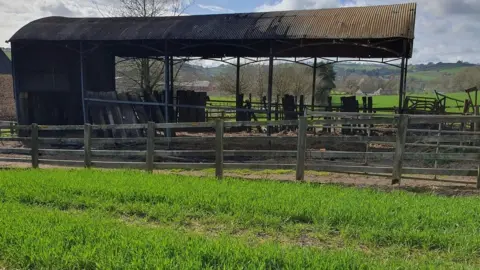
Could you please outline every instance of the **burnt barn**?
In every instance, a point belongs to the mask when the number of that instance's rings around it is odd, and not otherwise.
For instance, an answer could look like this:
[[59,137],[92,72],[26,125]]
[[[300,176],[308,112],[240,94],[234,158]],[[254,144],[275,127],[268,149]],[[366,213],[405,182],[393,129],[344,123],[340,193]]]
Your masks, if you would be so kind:
[[[174,108],[187,108],[174,103],[174,94],[171,74],[173,61],[179,57],[191,59],[218,59],[237,63],[237,82],[240,70],[240,59],[267,59],[269,66],[268,92],[265,111],[269,120],[272,116],[272,75],[275,60],[284,59],[304,59],[312,69],[312,92],[315,88],[315,71],[318,66],[317,60],[333,63],[349,60],[378,62],[397,66],[400,70],[401,85],[399,91],[400,97],[404,95],[407,61],[412,55],[413,47],[416,3],[392,5],[295,11],[146,18],[80,18],[48,17],[31,22],[19,30],[11,39],[13,73],[18,119],[20,125],[33,123],[56,125],[94,123],[137,123],[151,120],[173,122],[178,121],[177,113]],[[165,65],[165,91],[155,97],[141,97],[117,96],[115,87],[115,57],[155,58],[162,59]],[[145,106],[155,107],[157,111],[152,116],[139,117]],[[238,99],[241,94],[237,83],[237,107],[241,106]],[[191,108],[198,109],[205,105],[197,102]],[[126,110],[128,106],[135,112],[136,117]],[[402,108],[403,97],[399,99],[399,108]],[[106,113],[103,109],[116,107]],[[392,64],[394,60],[401,64]]]

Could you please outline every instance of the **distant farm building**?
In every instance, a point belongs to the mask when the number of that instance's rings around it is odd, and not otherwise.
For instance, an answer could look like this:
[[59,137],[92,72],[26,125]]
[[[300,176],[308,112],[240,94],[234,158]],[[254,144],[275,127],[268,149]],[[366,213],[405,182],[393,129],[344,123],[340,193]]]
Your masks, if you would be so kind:
[[194,81],[190,82],[182,82],[177,84],[176,86],[176,90],[189,90],[197,92],[211,92],[215,91],[215,87],[214,84],[209,81]]
[[366,95],[363,91],[359,89],[360,90],[358,90],[354,93],[358,96],[365,96]]
[[375,91],[375,92],[371,94],[372,96],[389,95],[395,95],[399,92],[398,91],[391,89],[383,89],[381,88]]
[[15,101],[14,96],[12,75],[11,62],[5,53],[0,48],[0,121],[8,121],[15,120]]

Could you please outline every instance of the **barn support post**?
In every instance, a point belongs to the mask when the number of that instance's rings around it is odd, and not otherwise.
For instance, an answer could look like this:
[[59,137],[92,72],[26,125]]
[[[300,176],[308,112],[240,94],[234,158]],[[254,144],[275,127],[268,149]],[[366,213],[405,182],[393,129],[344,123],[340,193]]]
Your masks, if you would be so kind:
[[[273,52],[271,44],[270,46],[269,66],[268,81],[268,91],[267,96],[268,94],[267,101],[268,99],[267,112],[267,120],[271,122],[272,110],[272,102],[273,82]],[[271,126],[268,126],[267,131],[269,137],[271,134]]]
[[83,46],[83,42],[80,42],[80,80],[81,90],[82,104],[83,120],[85,125],[87,123],[86,106],[85,95],[86,97],[85,90],[85,85],[84,70],[84,57]]
[[403,45],[403,50],[401,56],[401,67],[400,65],[401,71],[400,77],[399,102],[399,113],[403,115],[403,109],[406,92],[405,89],[406,89],[406,85],[407,67],[408,63],[407,50],[407,42],[408,41],[404,40]]
[[[313,71],[313,77],[312,88],[311,105],[311,111],[314,112],[315,108],[315,97],[316,85],[316,81],[317,57],[314,58]],[[312,118],[313,120],[313,115]]]
[[405,74],[405,57],[402,57],[401,64],[400,84],[399,91],[399,110],[398,108],[399,114],[403,114],[403,110],[404,92]]
[[13,82],[13,86],[15,103],[16,117],[17,123],[21,124],[24,120],[22,115],[21,117],[21,109],[20,111],[21,104],[19,91],[18,78],[16,75],[15,62],[16,64],[14,47],[12,44],[11,56],[12,72]]
[[408,58],[406,58],[405,61],[405,68],[404,66],[405,71],[403,72],[405,72],[404,77],[404,87],[403,100],[405,100],[407,92],[407,84],[408,68]]
[[[164,69],[164,98],[165,99],[164,104],[164,109],[165,113],[164,118],[166,123],[169,123],[169,97],[170,76],[169,72],[170,68],[169,63],[169,57],[167,48],[168,42],[166,42],[165,45]],[[170,128],[166,128],[165,130],[166,132],[165,137],[170,137]]]
[[175,123],[176,121],[175,117],[173,116],[175,115],[173,106],[174,88],[174,62],[173,55],[172,57],[171,55],[169,65],[170,63],[170,85],[169,89],[170,93],[169,94],[169,98],[168,103],[171,104],[171,107],[169,107],[169,117],[170,115],[169,121]]
[[236,96],[236,109],[237,107],[236,114],[236,121],[240,121],[238,108],[239,108],[242,106],[240,98],[240,57],[237,57],[236,72],[236,92],[235,90]]

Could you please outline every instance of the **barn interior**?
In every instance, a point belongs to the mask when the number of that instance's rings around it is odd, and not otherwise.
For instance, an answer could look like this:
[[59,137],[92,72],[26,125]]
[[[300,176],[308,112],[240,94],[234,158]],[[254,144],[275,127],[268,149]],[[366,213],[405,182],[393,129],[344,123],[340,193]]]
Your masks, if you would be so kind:
[[[22,28],[10,39],[12,51],[12,69],[18,121],[22,126],[34,123],[44,125],[116,124],[141,123],[149,121],[159,122],[206,121],[201,116],[201,110],[205,111],[204,95],[179,91],[174,98],[172,78],[173,63],[177,58],[200,59],[236,59],[238,64],[240,58],[267,58],[269,66],[268,90],[265,111],[268,120],[272,120],[272,74],[275,60],[285,58],[311,60],[313,71],[317,66],[317,58],[333,64],[345,58],[390,64],[397,61],[400,72],[399,108],[403,107],[408,60],[412,55],[413,49],[416,3],[392,5],[296,11],[147,18],[78,18],[50,17],[31,22]],[[115,57],[146,58],[161,59],[165,64],[164,91],[155,95],[117,95],[115,79]],[[240,89],[237,83],[237,114],[241,115]],[[315,75],[313,75],[313,90],[315,90]],[[237,82],[239,77],[239,65],[237,65]]]

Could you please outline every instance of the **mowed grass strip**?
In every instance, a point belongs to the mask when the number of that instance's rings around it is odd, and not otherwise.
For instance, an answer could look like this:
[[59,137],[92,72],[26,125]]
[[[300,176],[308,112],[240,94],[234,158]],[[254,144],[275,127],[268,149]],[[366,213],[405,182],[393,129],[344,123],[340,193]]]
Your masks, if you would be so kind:
[[132,171],[68,170],[2,170],[0,176],[0,266],[16,268],[170,268],[193,269],[203,268],[284,269],[362,269],[475,268],[480,265],[478,254],[480,247],[480,199],[475,197],[456,198],[414,194],[398,191],[387,193],[372,189],[345,188],[340,186],[260,181],[224,180],[172,175],[153,175]]

